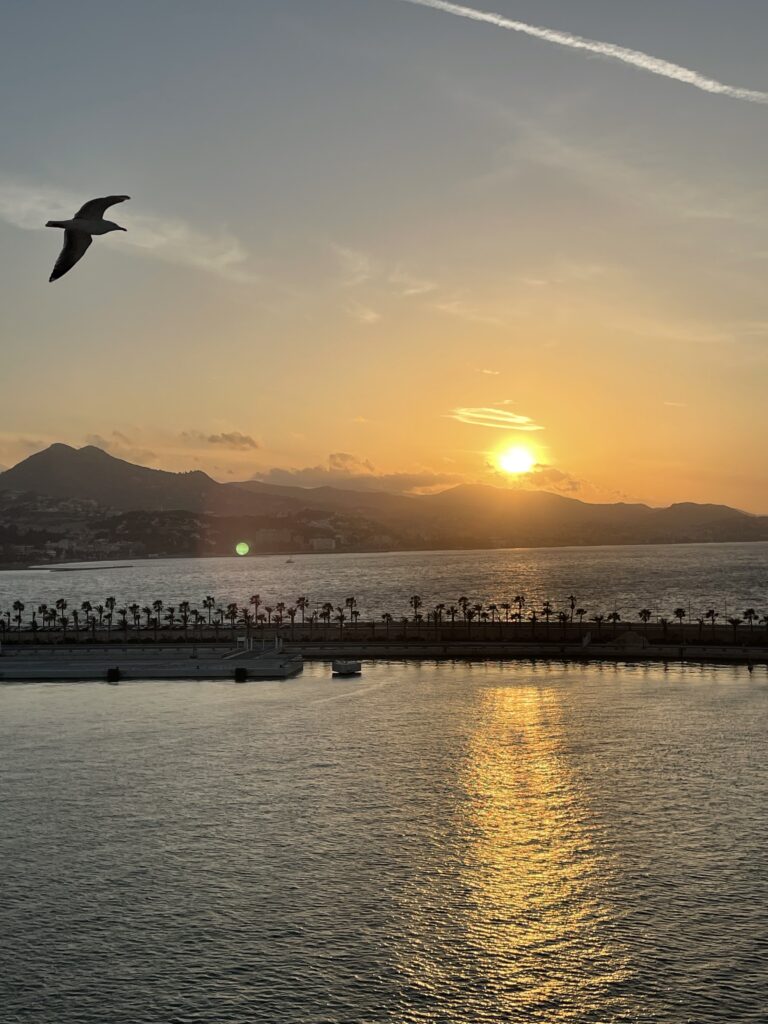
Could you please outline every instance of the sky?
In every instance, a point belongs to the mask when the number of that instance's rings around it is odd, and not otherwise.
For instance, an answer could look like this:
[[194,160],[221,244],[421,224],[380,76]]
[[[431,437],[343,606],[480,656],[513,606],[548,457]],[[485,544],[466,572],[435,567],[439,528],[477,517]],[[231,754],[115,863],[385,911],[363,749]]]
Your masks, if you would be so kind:
[[[0,109],[3,125],[0,194],[0,465],[9,466],[54,441],[98,445],[125,459],[172,470],[203,469],[218,478],[424,491],[467,481],[549,489],[588,501],[712,501],[768,514],[768,288],[768,73],[764,60],[768,6],[758,0],[486,0],[462,6],[427,0],[131,0],[0,0]],[[123,193],[133,197],[111,213],[129,231],[97,239],[81,263],[53,285],[47,281],[63,238],[44,221],[70,216],[89,197]],[[465,7],[499,16],[476,20]]]

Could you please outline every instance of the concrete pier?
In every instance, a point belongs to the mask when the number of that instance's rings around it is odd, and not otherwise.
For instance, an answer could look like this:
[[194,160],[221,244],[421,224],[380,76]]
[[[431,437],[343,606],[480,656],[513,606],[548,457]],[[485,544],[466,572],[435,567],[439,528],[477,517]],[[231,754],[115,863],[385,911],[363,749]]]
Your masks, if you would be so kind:
[[219,647],[142,647],[138,646],[12,647],[5,644],[0,652],[0,681],[75,681],[98,680],[115,683],[124,680],[229,679],[241,682],[252,680],[285,679],[299,674],[303,668],[301,653],[270,650],[264,652],[234,651]]

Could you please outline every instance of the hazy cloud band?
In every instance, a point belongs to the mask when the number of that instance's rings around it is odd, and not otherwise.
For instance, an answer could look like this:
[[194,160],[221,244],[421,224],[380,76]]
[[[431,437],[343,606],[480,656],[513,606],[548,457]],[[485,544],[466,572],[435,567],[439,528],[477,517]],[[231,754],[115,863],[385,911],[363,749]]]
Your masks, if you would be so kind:
[[483,11],[442,0],[401,0],[407,3],[429,8],[523,34],[565,47],[584,51],[613,59],[651,73],[686,84],[710,93],[761,104],[768,104],[768,93],[759,91],[730,86],[687,68],[642,52],[626,48],[618,45],[528,24],[510,19],[496,13]]

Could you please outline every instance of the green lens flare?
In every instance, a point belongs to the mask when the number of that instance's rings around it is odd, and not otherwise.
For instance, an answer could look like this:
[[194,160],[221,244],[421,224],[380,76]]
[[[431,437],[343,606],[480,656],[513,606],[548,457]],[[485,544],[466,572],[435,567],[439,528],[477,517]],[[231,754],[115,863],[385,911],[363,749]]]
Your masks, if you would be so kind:
[[239,542],[235,548],[237,555],[243,557],[248,555],[250,551],[250,547],[248,543],[244,542]]

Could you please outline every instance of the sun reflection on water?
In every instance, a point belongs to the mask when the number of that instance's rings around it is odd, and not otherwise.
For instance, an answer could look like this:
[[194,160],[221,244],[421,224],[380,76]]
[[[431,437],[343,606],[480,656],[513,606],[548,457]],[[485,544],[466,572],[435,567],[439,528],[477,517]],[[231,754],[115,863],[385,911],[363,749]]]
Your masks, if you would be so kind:
[[617,935],[620,923],[608,895],[613,869],[608,856],[599,851],[600,827],[589,804],[596,794],[584,794],[569,763],[566,732],[557,690],[529,687],[502,687],[479,690],[474,729],[469,733],[459,774],[454,855],[459,860],[455,877],[439,879],[444,916],[431,922],[431,940],[415,950],[410,972],[413,989],[432,1007],[403,1017],[413,1021],[458,1020],[450,1011],[461,1005],[474,1021],[507,1020],[563,1022],[601,1022],[637,1019],[638,1004],[627,997],[632,988],[630,961]]
[[609,938],[610,916],[600,894],[611,868],[595,849],[596,825],[566,759],[561,708],[555,689],[505,687],[484,690],[480,723],[471,739],[463,780],[467,796],[464,828],[469,841],[468,868],[474,907],[466,922],[473,940],[487,959],[488,982],[497,992],[501,1008],[545,1016],[551,1021],[588,1020],[593,1013],[607,1020],[611,987],[626,979],[627,965]]

